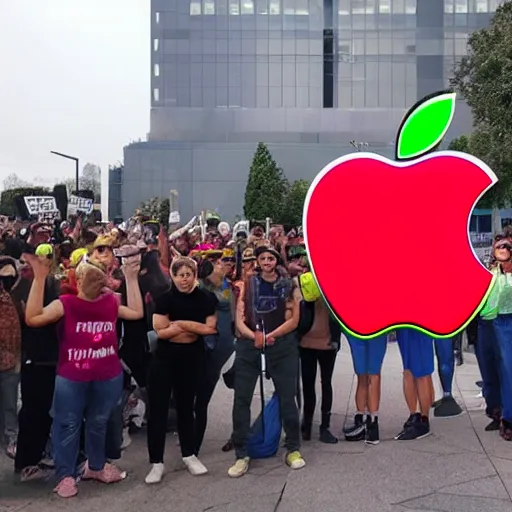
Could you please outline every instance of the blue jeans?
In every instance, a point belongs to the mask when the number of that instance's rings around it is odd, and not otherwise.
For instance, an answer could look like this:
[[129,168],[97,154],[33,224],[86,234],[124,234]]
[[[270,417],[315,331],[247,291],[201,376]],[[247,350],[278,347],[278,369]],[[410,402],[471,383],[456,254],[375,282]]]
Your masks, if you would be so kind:
[[482,390],[486,403],[486,414],[490,417],[497,415],[501,415],[502,405],[502,392],[503,392],[500,373],[500,361],[501,357],[499,348],[495,333],[495,324],[493,319],[489,321],[480,318],[478,322],[478,341],[476,345],[476,355],[483,383]]
[[512,422],[512,314],[504,314],[497,317],[494,321],[494,332],[498,347],[499,365],[499,372],[501,384],[502,416],[504,420]]
[[454,342],[454,338],[434,339],[434,345],[438,366],[438,371],[441,384],[444,393],[452,394],[452,387],[455,365]]
[[54,455],[56,477],[59,481],[66,477],[77,478],[77,462],[80,446],[80,435],[83,419],[85,419],[85,448],[88,458],[89,468],[94,471],[102,470],[106,461],[105,449],[107,424],[112,411],[121,398],[123,384],[123,374],[106,381],[78,382],[69,380],[59,376],[56,377],[52,411],[53,422],[52,429],[52,440]]

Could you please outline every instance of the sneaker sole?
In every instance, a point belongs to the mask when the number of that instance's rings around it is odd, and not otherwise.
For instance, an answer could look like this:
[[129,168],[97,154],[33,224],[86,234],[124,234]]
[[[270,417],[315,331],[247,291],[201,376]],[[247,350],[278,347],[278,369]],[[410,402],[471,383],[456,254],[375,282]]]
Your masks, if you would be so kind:
[[248,468],[242,472],[238,474],[234,475],[228,472],[228,476],[231,478],[239,478],[243,476],[248,472]]
[[369,445],[373,445],[374,446],[379,444],[380,442],[380,440],[373,441],[365,440],[365,444]]
[[395,440],[399,440],[412,441],[423,439],[431,435],[432,433],[433,432],[429,432],[427,433],[412,439],[404,439],[401,437],[395,437]]
[[449,416],[436,416],[434,412],[434,417],[437,419],[449,419],[459,417],[465,414],[466,412],[467,411],[463,410],[458,414]]

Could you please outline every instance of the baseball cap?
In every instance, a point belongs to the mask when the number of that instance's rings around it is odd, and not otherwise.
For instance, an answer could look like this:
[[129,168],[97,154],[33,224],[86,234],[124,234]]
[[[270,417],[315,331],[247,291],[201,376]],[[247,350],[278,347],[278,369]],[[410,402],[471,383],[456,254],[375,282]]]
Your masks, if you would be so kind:
[[242,262],[246,262],[255,261],[256,259],[255,255],[254,254],[254,250],[251,248],[247,248],[243,251],[242,256]]

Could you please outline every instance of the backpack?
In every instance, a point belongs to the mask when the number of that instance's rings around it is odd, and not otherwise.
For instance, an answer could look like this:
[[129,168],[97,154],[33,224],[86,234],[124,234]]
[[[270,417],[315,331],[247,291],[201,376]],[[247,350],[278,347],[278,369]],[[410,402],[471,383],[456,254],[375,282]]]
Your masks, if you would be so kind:
[[280,443],[282,428],[278,397],[276,392],[265,406],[253,425],[251,433],[247,443],[247,451],[249,458],[258,459],[268,458],[274,456],[278,451]]

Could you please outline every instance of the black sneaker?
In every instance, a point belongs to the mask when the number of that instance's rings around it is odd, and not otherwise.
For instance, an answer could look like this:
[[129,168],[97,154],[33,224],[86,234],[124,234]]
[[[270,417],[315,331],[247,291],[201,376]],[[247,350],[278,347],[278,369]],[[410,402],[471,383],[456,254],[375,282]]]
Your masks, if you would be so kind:
[[442,398],[439,404],[435,407],[434,412],[435,417],[445,418],[458,416],[462,414],[463,410],[462,409],[452,396],[448,396]]
[[352,425],[343,428],[343,433],[346,434],[350,433],[360,427],[363,423],[363,415],[361,414],[356,414],[354,417],[354,422]]
[[394,439],[397,440],[401,438],[401,437],[410,426],[415,422],[419,422],[421,421],[421,417],[420,413],[415,413],[410,415],[408,419],[404,424],[402,429],[399,434],[396,435]]
[[380,440],[379,435],[379,431],[378,418],[374,418],[373,421],[368,416],[366,427],[366,431],[365,442],[366,444],[375,445],[379,444]]
[[357,414],[354,420],[354,425],[344,431],[346,441],[361,441],[365,439],[366,433],[366,425],[363,419],[363,415]]
[[412,440],[421,439],[431,434],[428,419],[422,419],[419,421],[415,421],[408,426],[401,434],[396,440]]
[[500,430],[501,422],[500,420],[496,419],[492,419],[492,421],[485,427],[485,431],[487,431],[487,432]]

